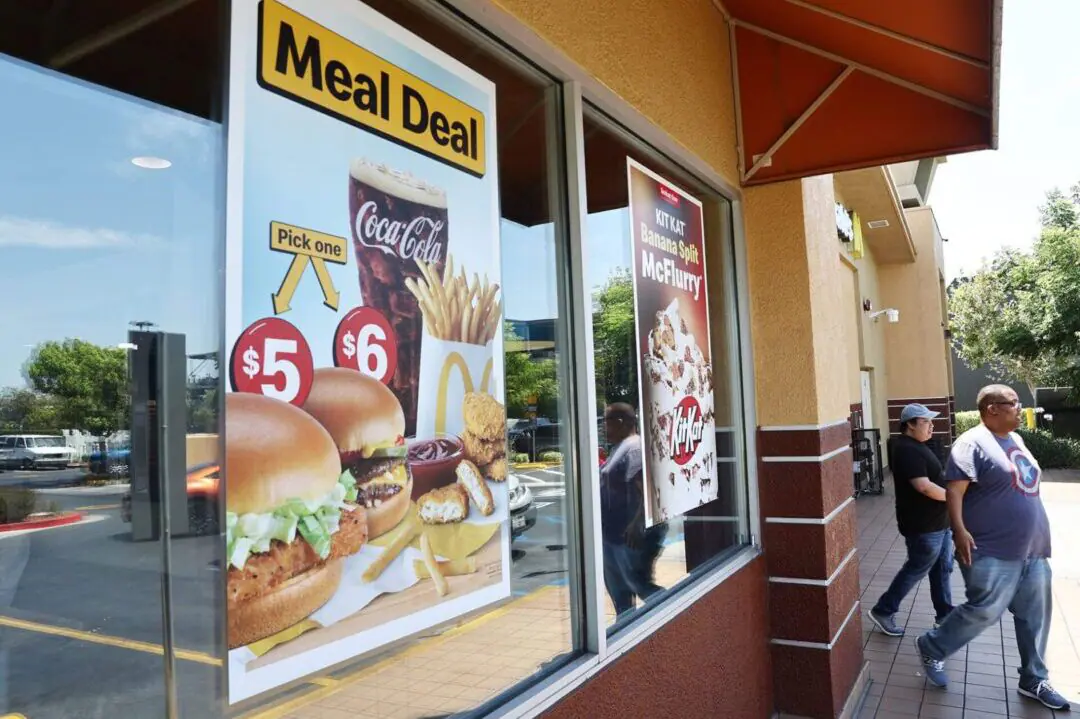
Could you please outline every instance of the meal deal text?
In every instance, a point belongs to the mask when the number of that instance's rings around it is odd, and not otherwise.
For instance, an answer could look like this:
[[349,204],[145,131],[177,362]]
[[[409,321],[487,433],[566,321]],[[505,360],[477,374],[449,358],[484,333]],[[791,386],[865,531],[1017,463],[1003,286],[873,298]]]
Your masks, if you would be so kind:
[[646,449],[644,465],[645,511],[647,527],[663,522],[718,498],[715,444],[713,384],[704,248],[702,203],[628,157],[628,177],[631,223],[634,291],[644,445]]
[[495,89],[493,84],[354,0],[234,0],[232,7],[227,247],[227,332],[232,343],[225,413],[226,591],[229,697],[233,704],[330,667],[509,596],[510,531],[508,501],[495,129]]

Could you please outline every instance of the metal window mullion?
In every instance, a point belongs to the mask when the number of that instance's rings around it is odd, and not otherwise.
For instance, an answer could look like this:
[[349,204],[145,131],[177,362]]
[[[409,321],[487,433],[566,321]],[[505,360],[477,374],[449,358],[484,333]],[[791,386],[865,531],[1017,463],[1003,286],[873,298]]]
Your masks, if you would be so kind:
[[756,401],[754,363],[751,328],[748,269],[745,228],[743,214],[743,203],[741,199],[731,201],[730,219],[732,232],[727,239],[734,258],[734,296],[736,303],[738,385],[741,389],[740,395],[743,423],[742,463],[747,481],[747,505],[751,542],[759,547],[762,541],[760,507],[760,495],[758,485],[756,431]]
[[587,214],[582,94],[579,82],[563,83],[563,123],[565,143],[568,231],[565,262],[561,265],[567,269],[567,308],[569,316],[570,348],[567,376],[570,385],[568,395],[573,403],[572,410],[575,474],[579,479],[574,497],[575,535],[570,537],[572,550],[570,554],[571,586],[580,601],[580,610],[575,620],[584,623],[579,634],[582,642],[581,650],[603,657],[606,653],[605,600],[602,565],[603,559],[599,483],[595,369],[592,317],[593,303],[588,271]]

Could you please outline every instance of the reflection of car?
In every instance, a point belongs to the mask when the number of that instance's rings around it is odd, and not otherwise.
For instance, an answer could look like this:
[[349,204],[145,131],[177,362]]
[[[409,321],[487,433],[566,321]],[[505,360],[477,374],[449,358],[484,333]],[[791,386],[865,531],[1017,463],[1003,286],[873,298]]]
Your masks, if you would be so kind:
[[127,475],[131,448],[123,447],[107,449],[104,453],[99,449],[93,451],[88,458],[90,473],[98,475],[112,474]]
[[511,516],[511,528],[512,538],[516,538],[536,524],[537,518],[537,511],[533,503],[533,495],[528,487],[520,483],[516,476],[510,475],[508,480],[509,505]]
[[[217,503],[219,495],[220,465],[212,462],[198,465],[189,469],[186,476],[186,487],[188,503],[189,525],[189,534],[201,535],[206,534],[216,534],[218,530],[218,512]],[[132,522],[132,500],[130,490],[122,497],[121,517],[124,522]]]
[[0,437],[0,446],[3,450],[2,457],[5,467],[29,470],[47,467],[64,468],[73,462],[74,448],[67,447],[65,438],[61,436],[25,434],[27,435],[9,435]]
[[544,423],[542,424],[516,427],[510,434],[509,439],[512,452],[526,454],[531,461],[535,461],[546,452],[561,452],[560,435],[560,425],[556,423]]

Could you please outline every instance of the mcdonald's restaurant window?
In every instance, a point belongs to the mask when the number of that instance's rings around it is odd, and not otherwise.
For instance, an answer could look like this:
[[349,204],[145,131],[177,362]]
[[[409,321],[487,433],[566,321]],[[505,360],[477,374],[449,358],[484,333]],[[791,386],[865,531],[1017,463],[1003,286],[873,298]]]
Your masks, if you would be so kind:
[[729,203],[692,176],[591,107],[584,114],[585,162],[588,203],[588,257],[594,296],[594,333],[600,442],[600,491],[603,541],[603,577],[606,590],[609,633],[616,632],[692,578],[714,567],[749,539],[746,472],[743,460],[739,370]]
[[386,0],[195,0],[145,12],[145,2],[111,3],[17,3],[0,9],[0,95],[19,111],[1,113],[0,292],[7,301],[0,360],[0,525],[19,525],[0,535],[0,712],[38,717],[440,717],[494,707],[556,669],[582,647],[570,557],[570,501],[580,480],[568,469],[571,411],[560,382],[569,372],[565,255],[568,242],[561,84],[435,4]]

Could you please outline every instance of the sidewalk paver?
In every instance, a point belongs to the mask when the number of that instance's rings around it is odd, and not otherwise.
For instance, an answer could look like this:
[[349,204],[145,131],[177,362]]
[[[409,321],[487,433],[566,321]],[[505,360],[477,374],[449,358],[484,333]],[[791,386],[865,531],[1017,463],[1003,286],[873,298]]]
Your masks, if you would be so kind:
[[[906,558],[905,545],[896,528],[891,480],[886,480],[887,494],[858,498],[860,582],[865,657],[870,663],[872,684],[858,717],[878,719],[959,719],[1012,717],[1050,719],[1056,713],[1016,694],[1018,656],[1013,625],[1009,615],[946,662],[950,684],[946,691],[927,684],[913,646],[913,636],[931,628],[934,615],[926,579],[904,601],[896,620],[908,629],[905,638],[890,638],[873,629],[868,613]],[[1071,700],[1080,699],[1080,483],[1055,482],[1055,472],[1049,470],[1040,490],[1052,527],[1054,612],[1047,659],[1053,685]],[[963,602],[964,584],[958,568],[952,578],[954,602]],[[1075,700],[1073,712],[1080,713]]]

